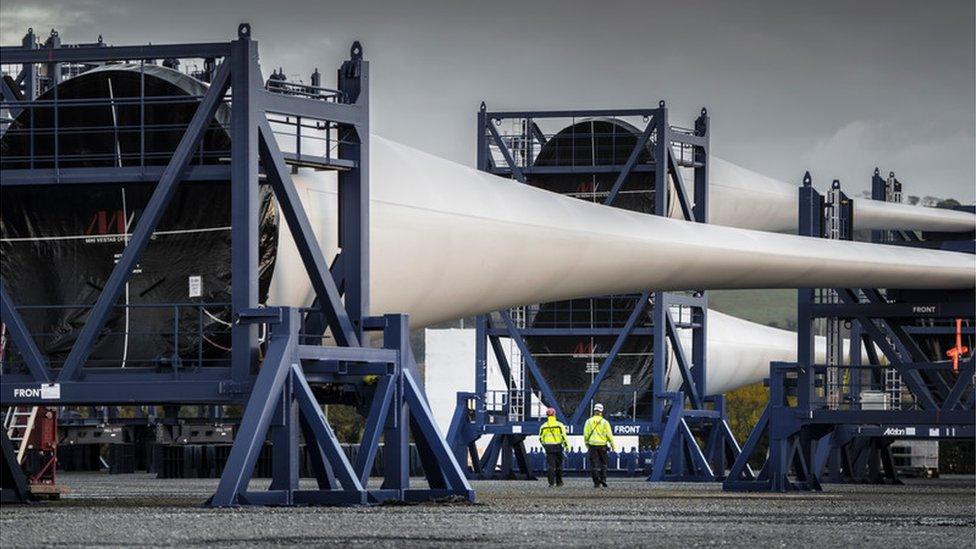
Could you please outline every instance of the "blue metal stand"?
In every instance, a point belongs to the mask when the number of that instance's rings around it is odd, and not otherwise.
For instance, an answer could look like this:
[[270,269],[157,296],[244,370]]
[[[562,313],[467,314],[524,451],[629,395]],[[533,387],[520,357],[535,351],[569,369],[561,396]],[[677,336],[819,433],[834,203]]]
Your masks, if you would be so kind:
[[0,450],[1,454],[0,461],[0,503],[24,503],[33,500],[29,487],[27,478],[16,458],[16,453],[5,429],[0,431]]
[[[435,425],[424,395],[417,383],[405,315],[369,317],[369,131],[368,66],[358,41],[339,70],[337,90],[281,82],[263,83],[250,25],[241,24],[235,42],[121,47],[98,45],[65,48],[28,46],[1,49],[4,63],[24,64],[26,77],[37,63],[94,63],[152,59],[203,59],[210,84],[164,169],[120,167],[2,170],[2,185],[58,185],[72,183],[155,182],[154,191],[110,277],[88,313],[88,317],[64,363],[55,368],[40,351],[11,296],[0,282],[2,316],[20,360],[4,359],[0,396],[1,405],[235,404],[247,404],[229,458],[211,505],[361,504],[383,501],[424,501],[450,497],[473,501],[474,495],[453,455]],[[232,287],[232,346],[229,366],[200,367],[191,370],[92,366],[87,363],[109,316],[181,181],[205,168],[205,180],[231,181]],[[258,307],[259,187],[262,173],[290,230],[317,298],[311,310]],[[341,254],[329,262],[322,253],[291,178],[291,166],[339,171],[339,229]],[[312,387],[348,386],[371,405],[356,464],[349,463],[321,410]],[[215,125],[214,115],[220,109],[230,110],[230,163],[204,166],[194,163],[204,133]],[[257,457],[267,438],[272,443],[273,477],[269,491],[248,490]],[[338,155],[301,152],[302,128],[322,130],[325,140],[338,139]],[[318,490],[299,489],[299,438],[310,448]],[[417,445],[429,488],[411,489],[409,474],[409,444],[411,434]],[[385,440],[384,484],[377,490],[367,489],[368,474],[376,457],[380,434]],[[272,123],[294,127],[297,152],[281,153]],[[371,330],[384,332],[383,348],[367,347],[364,333]],[[261,361],[258,335],[263,327],[270,335]],[[30,105],[15,97],[14,108]]]
[[[518,323],[507,309],[476,318],[475,392],[460,393],[448,437],[459,462],[470,461],[469,475],[476,478],[534,478],[534,471],[527,465],[524,438],[537,432],[541,418],[532,415],[529,404],[534,396],[553,409],[571,433],[580,434],[597,395],[631,337],[653,342],[653,380],[649,396],[640,395],[642,412],[626,418],[610,418],[616,434],[661,436],[661,440],[648,481],[683,480],[711,481],[723,478],[728,463],[735,459],[740,450],[725,419],[724,398],[706,393],[707,293],[648,292],[624,297],[634,304],[623,324],[597,327],[535,327]],[[612,180],[601,199],[605,205],[617,206],[632,174],[652,173],[653,214],[666,216],[672,198],[688,221],[707,222],[708,118],[704,108],[691,130],[670,126],[664,101],[657,108],[624,110],[489,112],[483,102],[478,115],[478,169],[525,183],[532,177],[566,174],[583,177],[609,174]],[[564,410],[539,367],[526,341],[531,337],[614,337],[614,342],[602,360],[576,409]],[[591,158],[589,145],[585,155],[570,149],[556,165],[536,163],[536,155],[554,136],[545,134],[537,124],[549,119],[617,121],[629,117],[641,119],[644,126],[633,126],[634,147],[619,159],[613,158],[603,162]],[[488,389],[487,374],[490,353],[499,366],[507,386],[522,387],[522,410],[512,405],[515,395],[497,401]],[[502,340],[513,342],[520,352],[525,366],[520,374],[514,373],[503,350]],[[671,352],[683,384],[678,392],[669,392],[667,356]],[[692,353],[687,356],[678,339],[679,328],[692,330]],[[694,193],[685,186],[680,166],[694,170]],[[475,442],[482,436],[493,437],[480,457]],[[608,145],[612,137],[592,137],[592,148]],[[511,134],[498,131],[510,124],[518,129]]]
[[[974,295],[972,291],[928,291],[860,289],[800,290],[798,294],[798,363],[771,363],[769,382],[770,400],[723,485],[726,491],[821,491],[823,482],[899,482],[890,450],[891,443],[898,439],[935,440],[976,438],[972,357],[960,361],[958,373],[953,371],[952,363],[924,348],[925,339],[955,335],[955,319],[966,319],[965,337],[974,338]],[[852,239],[852,220],[856,212],[836,180],[826,198],[814,189],[808,172],[800,190],[800,233],[810,237]],[[820,364],[815,358],[815,321],[827,319],[828,364]],[[954,249],[922,235],[902,233],[893,241],[876,232],[873,239]],[[769,440],[768,455],[757,477],[748,472],[748,460],[755,455],[764,436]],[[847,361],[841,347],[831,352],[830,331],[839,327],[847,333]],[[885,199],[885,181],[875,172],[875,196]],[[953,235],[969,241],[974,235]],[[868,364],[862,364],[862,354],[867,356]]]
[[[271,325],[271,341],[248,400],[235,442],[217,490],[208,504],[217,507],[245,504],[280,505],[307,504],[339,505],[397,501],[418,501],[454,497],[470,500],[475,496],[433,421],[424,396],[414,378],[406,316],[398,315],[367,319],[370,326],[382,323],[385,347],[356,353],[341,347],[325,347],[300,344],[301,312],[288,308],[259,309],[243,315],[244,322],[261,322]],[[310,383],[337,383],[368,376],[375,378],[374,394],[362,446],[354,465],[347,459],[313,394]],[[273,446],[273,475],[270,488],[262,493],[248,490],[257,457],[270,431]],[[417,442],[429,489],[412,491],[408,471],[410,433]],[[299,432],[311,448],[312,468],[319,490],[299,489]],[[367,490],[367,481],[376,456],[380,432],[387,440],[385,479],[380,489]]]

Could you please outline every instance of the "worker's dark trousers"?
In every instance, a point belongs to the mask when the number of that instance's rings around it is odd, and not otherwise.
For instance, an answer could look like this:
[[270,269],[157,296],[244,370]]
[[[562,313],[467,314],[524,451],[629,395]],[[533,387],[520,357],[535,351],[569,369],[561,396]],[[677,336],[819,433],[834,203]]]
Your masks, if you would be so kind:
[[605,446],[588,446],[588,452],[589,462],[591,470],[591,474],[594,486],[599,486],[606,483],[607,473],[609,458],[608,448]]
[[547,458],[547,470],[548,482],[550,486],[563,483],[562,477],[563,473],[563,447],[559,444],[544,444]]

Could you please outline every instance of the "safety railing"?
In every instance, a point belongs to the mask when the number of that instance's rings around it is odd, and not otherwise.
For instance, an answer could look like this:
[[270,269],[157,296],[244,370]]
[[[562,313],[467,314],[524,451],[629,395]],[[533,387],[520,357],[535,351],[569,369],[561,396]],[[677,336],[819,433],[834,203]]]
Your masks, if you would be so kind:
[[[525,308],[525,327],[537,329],[549,329],[620,328],[624,327],[633,310],[639,295],[633,294],[623,294],[530,305]],[[653,324],[649,317],[638,322],[637,327],[648,327]],[[496,326],[502,325],[499,314],[495,313],[492,319]]]
[[341,90],[306,84],[299,82],[294,82],[278,77],[272,77],[266,83],[265,88],[269,91],[286,95],[332,102],[345,102],[346,96]]
[[[4,153],[0,159],[0,170],[162,166],[167,164],[188,126],[188,122],[170,122],[174,120],[190,120],[203,95],[146,95],[144,83],[136,96],[93,98],[63,98],[55,91],[34,101],[0,101],[0,109],[9,113],[11,121],[3,133]],[[216,164],[224,162],[230,156],[230,140],[219,118],[211,122],[191,160],[190,165]]]
[[[594,404],[598,402],[604,403],[606,408],[606,417],[624,421],[636,421],[640,418],[647,417],[653,397],[653,391],[649,388],[624,388],[616,389],[600,389],[591,403],[581,403],[587,389],[554,390],[553,394],[567,415],[571,415],[578,405],[585,405],[587,410],[584,416],[588,417]],[[516,419],[509,418],[510,406],[510,393],[504,390],[491,390],[485,392],[484,403],[485,409],[489,416],[506,417],[508,421],[531,421],[545,418],[550,404],[542,401],[535,392],[531,399],[531,404],[526,405],[524,414]]]
[[[636,143],[640,130],[635,131],[627,129],[627,125],[644,128],[648,120],[637,117],[632,120],[613,118],[602,122],[614,124],[609,129],[592,127],[590,131],[561,131],[565,128],[575,128],[578,124],[592,121],[588,119],[564,118],[554,118],[546,120],[546,127],[557,128],[556,132],[545,132],[532,120],[521,118],[493,121],[503,144],[511,154],[518,167],[523,168],[535,165],[574,167],[620,166],[626,163]],[[508,166],[502,147],[489,136],[487,143],[490,155],[496,166]],[[647,153],[637,159],[637,165],[649,165],[654,163],[649,148]],[[538,156],[545,149],[544,159]],[[601,120],[591,120],[598,125]]]
[[[811,371],[813,378],[813,392],[810,404],[813,410],[877,411],[898,410],[907,411],[924,409],[923,405],[912,392],[906,383],[891,384],[890,380],[895,375],[900,379],[905,372],[914,371],[921,383],[930,386],[942,385],[951,387],[956,381],[955,375],[951,373],[951,364],[935,362],[875,365],[844,365],[838,366],[822,364],[813,365]],[[791,371],[784,371],[783,376],[785,390],[791,404],[795,402],[798,374],[802,369],[795,364]],[[941,398],[937,391],[932,391],[936,404],[941,406]]]
[[[169,303],[165,304],[140,304],[118,305],[114,308],[85,367],[152,368],[182,370],[214,366],[226,366],[229,361],[231,322],[231,307],[229,303]],[[29,328],[39,349],[46,357],[51,367],[57,369],[62,366],[92,305],[70,305],[24,305],[17,308]],[[19,373],[27,371],[23,358],[9,337],[5,337],[0,355],[0,370],[4,373]]]

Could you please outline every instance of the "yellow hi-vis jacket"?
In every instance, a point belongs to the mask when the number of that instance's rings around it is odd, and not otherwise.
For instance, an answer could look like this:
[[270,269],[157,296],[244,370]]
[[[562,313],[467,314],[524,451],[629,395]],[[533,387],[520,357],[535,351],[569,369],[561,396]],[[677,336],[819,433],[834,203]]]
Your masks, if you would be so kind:
[[568,449],[568,440],[566,434],[566,429],[563,423],[559,422],[554,416],[549,416],[546,421],[540,427],[539,435],[541,444],[559,444]]
[[609,444],[610,448],[615,451],[615,442],[612,433],[612,429],[608,421],[601,415],[595,414],[586,421],[583,433],[585,445],[590,446],[603,447]]

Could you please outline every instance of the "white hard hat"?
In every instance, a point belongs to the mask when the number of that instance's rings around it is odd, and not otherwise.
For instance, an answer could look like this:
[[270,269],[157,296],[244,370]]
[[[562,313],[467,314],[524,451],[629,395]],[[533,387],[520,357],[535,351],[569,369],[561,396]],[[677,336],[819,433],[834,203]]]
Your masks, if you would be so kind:
[[597,412],[602,412],[604,411],[604,407],[602,404],[598,403],[594,406],[594,411]]

